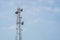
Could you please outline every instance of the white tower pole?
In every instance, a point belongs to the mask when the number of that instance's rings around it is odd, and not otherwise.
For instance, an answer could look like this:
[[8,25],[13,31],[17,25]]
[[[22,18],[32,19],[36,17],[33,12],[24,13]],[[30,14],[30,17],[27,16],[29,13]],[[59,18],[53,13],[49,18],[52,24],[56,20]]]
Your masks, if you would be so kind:
[[22,40],[22,36],[21,31],[22,31],[21,27],[21,23],[23,26],[23,22],[21,22],[21,17],[22,19],[21,15],[21,11],[22,13],[23,9],[18,8],[16,12],[14,13],[17,14],[17,21],[16,26],[17,24],[16,31],[16,40]]

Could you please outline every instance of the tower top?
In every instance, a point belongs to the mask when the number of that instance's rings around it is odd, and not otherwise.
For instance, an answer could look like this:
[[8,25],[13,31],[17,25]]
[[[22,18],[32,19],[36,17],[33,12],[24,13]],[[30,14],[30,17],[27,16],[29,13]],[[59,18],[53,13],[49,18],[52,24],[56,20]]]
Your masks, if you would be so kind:
[[23,9],[17,8],[16,12],[14,13],[17,14],[23,11]]

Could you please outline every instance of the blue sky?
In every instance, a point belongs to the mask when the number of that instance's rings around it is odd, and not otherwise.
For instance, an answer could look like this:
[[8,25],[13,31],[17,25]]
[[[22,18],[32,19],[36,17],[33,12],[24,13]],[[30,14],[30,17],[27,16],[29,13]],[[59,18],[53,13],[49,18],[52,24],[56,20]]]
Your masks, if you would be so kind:
[[22,27],[23,30],[22,35],[23,40],[60,40],[60,0],[0,0],[0,40],[15,40],[16,33],[15,35],[16,31],[15,28],[16,30],[16,17],[15,12],[18,7],[25,9],[24,10],[21,14],[23,18],[22,20],[25,22],[23,26]]

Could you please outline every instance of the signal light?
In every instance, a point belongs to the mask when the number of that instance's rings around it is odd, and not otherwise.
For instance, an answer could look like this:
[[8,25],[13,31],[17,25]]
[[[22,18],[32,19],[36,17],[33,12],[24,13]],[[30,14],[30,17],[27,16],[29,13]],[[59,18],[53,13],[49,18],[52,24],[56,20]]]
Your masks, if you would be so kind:
[[23,20],[21,24],[24,25],[24,21]]

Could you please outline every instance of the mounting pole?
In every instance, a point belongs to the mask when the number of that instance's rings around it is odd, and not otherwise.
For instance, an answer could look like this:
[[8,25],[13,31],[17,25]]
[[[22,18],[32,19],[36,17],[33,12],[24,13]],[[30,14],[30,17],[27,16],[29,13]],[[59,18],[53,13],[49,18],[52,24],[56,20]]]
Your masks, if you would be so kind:
[[16,27],[17,25],[16,30],[16,39],[14,40],[22,40],[22,36],[21,31],[22,31],[21,26],[21,24],[22,26],[24,22],[22,21],[21,23],[21,17],[22,19],[21,15],[21,11],[22,13],[23,9],[17,8],[17,11],[15,13],[17,16]]

